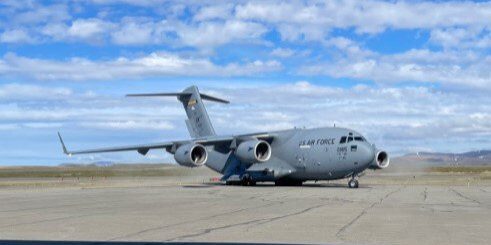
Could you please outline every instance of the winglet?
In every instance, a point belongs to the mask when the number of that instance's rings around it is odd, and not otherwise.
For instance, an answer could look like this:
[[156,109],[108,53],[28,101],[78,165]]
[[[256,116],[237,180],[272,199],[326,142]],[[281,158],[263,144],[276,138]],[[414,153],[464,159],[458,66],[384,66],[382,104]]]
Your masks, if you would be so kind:
[[71,155],[70,151],[69,153],[65,145],[60,133],[58,131],[58,135],[61,145],[62,145],[63,153],[67,155],[71,156]]

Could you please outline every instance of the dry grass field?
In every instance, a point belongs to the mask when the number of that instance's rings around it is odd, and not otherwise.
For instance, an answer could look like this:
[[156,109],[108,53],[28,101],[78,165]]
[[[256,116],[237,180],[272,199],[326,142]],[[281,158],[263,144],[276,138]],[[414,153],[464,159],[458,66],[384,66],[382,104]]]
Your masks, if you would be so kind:
[[[220,175],[205,167],[199,168],[186,168],[171,164],[118,164],[110,166],[104,167],[92,165],[79,165],[57,166],[50,167],[46,166],[24,166],[0,167],[0,187],[23,186],[33,185],[34,186],[56,186],[81,185],[116,182],[121,180],[132,181],[130,180],[140,181],[144,179],[165,179],[169,177],[174,180],[179,179],[185,182],[187,181],[203,183],[208,181],[213,177],[220,177]],[[467,185],[471,183],[475,183],[491,181],[491,165],[486,166],[443,166],[414,169],[397,168],[392,170],[376,171],[367,170],[365,175],[361,178],[360,182],[368,184],[400,184],[405,182],[408,178],[412,180],[412,184],[448,184]],[[345,179],[336,181],[322,181],[322,183],[344,183]]]

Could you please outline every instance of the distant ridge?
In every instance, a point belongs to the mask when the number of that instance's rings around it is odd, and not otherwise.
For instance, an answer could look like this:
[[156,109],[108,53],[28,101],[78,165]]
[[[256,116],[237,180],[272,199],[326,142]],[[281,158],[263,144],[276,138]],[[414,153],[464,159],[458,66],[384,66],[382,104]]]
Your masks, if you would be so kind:
[[85,164],[81,163],[64,163],[59,165],[59,166],[64,167],[73,167],[88,166],[105,167],[109,167],[115,165],[116,163],[109,161],[99,161],[97,162],[89,163]]
[[412,165],[419,165],[442,166],[449,166],[462,165],[475,166],[491,165],[491,150],[479,150],[477,151],[472,151],[461,153],[449,153],[427,152],[420,152],[407,154],[403,156],[394,158],[393,163],[397,164]]

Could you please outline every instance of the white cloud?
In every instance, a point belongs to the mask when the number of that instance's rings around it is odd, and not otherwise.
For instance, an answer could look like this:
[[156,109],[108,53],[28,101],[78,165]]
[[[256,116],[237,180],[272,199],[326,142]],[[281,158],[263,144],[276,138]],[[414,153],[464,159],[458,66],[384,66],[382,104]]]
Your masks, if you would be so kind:
[[136,129],[164,130],[171,130],[175,128],[171,122],[165,121],[157,121],[141,120],[137,121],[133,120],[127,120],[125,121],[116,121],[94,122],[85,122],[80,124],[80,126],[91,128],[102,129],[128,130],[129,129],[133,130]]
[[29,25],[43,23],[48,23],[64,21],[71,19],[71,16],[69,12],[68,7],[64,4],[60,4],[48,5],[44,6],[34,1],[29,2],[31,3],[23,3],[23,7],[20,12],[15,15],[11,20],[13,24],[25,24]]
[[7,30],[0,34],[0,42],[7,43],[33,43],[35,40],[31,37],[29,35],[25,30],[19,29],[15,29],[13,30]]
[[40,28],[39,32],[44,36],[48,36],[54,40],[59,41],[66,39],[68,36],[68,31],[69,27],[66,24],[62,23],[50,23]]
[[98,4],[108,5],[113,4],[126,4],[139,6],[152,7],[164,4],[165,3],[169,1],[167,0],[89,0],[92,2]]
[[4,131],[2,130],[8,131],[15,130],[19,129],[19,126],[17,124],[7,123],[0,123],[0,131]]
[[270,55],[278,57],[285,58],[293,56],[295,53],[295,51],[291,49],[285,48],[277,48],[272,51],[271,51]]
[[[291,42],[306,41],[331,41],[335,45],[340,45],[343,40],[329,40],[334,29],[354,30],[358,33],[376,34],[387,30],[418,29],[431,31],[431,41],[439,45],[459,47],[458,41],[473,40],[465,47],[489,48],[491,40],[489,30],[491,26],[491,2],[477,2],[378,1],[374,0],[362,1],[347,0],[341,1],[243,1],[235,3],[215,1],[188,2],[184,5],[179,1],[167,1],[151,0],[141,1],[119,0],[94,0],[93,4],[107,5],[98,17],[86,18],[76,17],[79,4],[40,5],[31,3],[30,6],[22,8],[11,4],[5,14],[10,19],[17,20],[5,24],[4,30],[25,29],[31,37],[46,42],[64,40],[93,43],[110,42],[119,45],[162,44],[167,45],[192,47],[204,50],[209,50],[228,43],[244,42],[256,44],[266,44],[265,34],[270,31],[276,31],[280,33],[283,40]],[[141,6],[157,14],[142,17],[139,12],[121,17],[112,5],[117,3]],[[484,30],[481,34],[473,38],[464,38],[457,32],[461,30]],[[142,18],[146,21],[127,21]],[[31,26],[39,23],[44,26]]]
[[155,31],[153,23],[140,23],[132,21],[128,21],[121,25],[119,29],[111,33],[111,36],[113,43],[121,45],[130,45],[149,44],[153,44],[158,43],[163,41],[159,39],[159,35]]
[[57,99],[66,98],[72,95],[73,93],[71,89],[63,88],[60,87],[56,88],[48,88],[37,85],[32,85],[13,83],[8,84],[0,85],[0,100],[14,100],[19,101],[40,99],[45,100],[50,100]]
[[105,40],[108,33],[112,33],[116,26],[114,23],[108,22],[100,19],[92,18],[90,19],[77,19],[72,22],[67,24],[59,22],[49,23],[43,26],[37,30],[41,36],[40,38],[46,39],[46,37],[56,41],[80,41],[92,43],[103,43]]
[[366,52],[366,54],[358,56],[354,55],[349,55],[331,62],[303,66],[298,70],[302,74],[318,74],[327,75],[338,78],[347,77],[347,78],[366,79],[384,83],[387,82],[426,82],[439,83],[445,86],[458,86],[488,89],[491,82],[491,57],[487,56],[482,56],[477,53],[469,51],[464,53],[447,51],[437,52],[426,50],[411,50],[400,54],[388,55]]
[[432,43],[443,46],[445,48],[470,49],[486,49],[491,47],[491,33],[488,29],[465,28],[447,28],[445,29],[435,29],[431,31],[430,40]]
[[419,28],[428,29],[439,27],[462,26],[476,25],[481,26],[489,26],[491,17],[491,3],[453,2],[415,2],[393,1],[389,2],[383,1],[361,1],[347,0],[345,1],[333,1],[325,2],[309,1],[305,2],[295,1],[261,1],[239,4],[236,8],[236,16],[241,19],[258,20],[270,23],[282,23],[290,25],[318,26],[326,30],[333,28],[346,28],[353,27],[363,33],[375,33],[383,31],[388,28],[397,29],[415,29]]
[[231,42],[238,42],[247,40],[252,41],[256,40],[268,30],[261,24],[253,22],[241,21],[225,21],[224,23],[220,22],[201,22],[195,26],[181,25],[176,31],[182,43],[187,46],[200,47],[213,47]]
[[205,6],[199,9],[199,10],[194,16],[194,20],[196,21],[200,21],[218,19],[230,19],[231,17],[234,6],[234,5],[229,3],[227,4],[221,4],[211,5]]
[[23,123],[22,126],[30,128],[39,129],[56,128],[60,128],[64,125],[62,123],[58,123],[48,122],[50,123],[42,122],[32,122],[30,123]]
[[30,77],[41,80],[108,80],[122,78],[134,78],[168,76],[250,76],[262,73],[272,72],[280,70],[282,67],[280,63],[274,60],[266,61],[257,60],[252,62],[240,64],[238,63],[230,63],[222,66],[216,65],[207,59],[199,58],[186,58],[168,53],[152,53],[148,55],[132,59],[122,57],[106,61],[93,61],[81,58],[73,58],[67,61],[58,61],[28,58],[9,53],[0,60],[0,75],[7,76],[11,76]]
[[72,22],[72,25],[68,28],[67,33],[69,37],[75,38],[79,38],[83,40],[98,40],[102,38],[101,36],[105,33],[111,28],[112,24],[98,19],[79,19]]

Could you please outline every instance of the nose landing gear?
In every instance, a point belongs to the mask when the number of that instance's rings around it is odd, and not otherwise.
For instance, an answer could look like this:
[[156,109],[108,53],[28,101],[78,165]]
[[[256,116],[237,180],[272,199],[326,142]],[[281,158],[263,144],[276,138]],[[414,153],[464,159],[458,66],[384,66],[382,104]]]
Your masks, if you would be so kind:
[[348,187],[351,188],[358,188],[359,186],[359,184],[358,180],[357,180],[354,178],[352,178],[348,183]]
[[351,188],[357,188],[359,187],[359,183],[357,179],[358,179],[359,176],[358,173],[353,173],[351,176],[351,178],[348,183],[348,187]]

